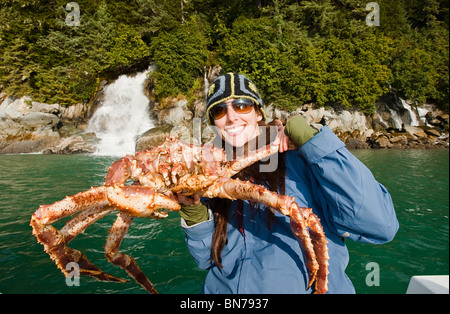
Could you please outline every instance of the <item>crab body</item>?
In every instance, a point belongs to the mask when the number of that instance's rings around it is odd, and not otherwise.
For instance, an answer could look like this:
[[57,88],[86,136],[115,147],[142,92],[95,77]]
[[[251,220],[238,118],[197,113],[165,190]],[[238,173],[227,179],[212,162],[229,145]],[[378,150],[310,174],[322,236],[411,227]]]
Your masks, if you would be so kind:
[[[71,262],[79,263],[81,275],[88,275],[100,280],[119,281],[123,280],[104,272],[90,262],[84,254],[67,246],[70,241],[96,221],[113,211],[118,211],[117,218],[110,231],[105,247],[105,255],[110,262],[121,267],[134,279],[150,293],[157,293],[156,289],[137,265],[131,256],[119,252],[121,242],[131,224],[134,217],[166,218],[168,214],[165,210],[179,210],[182,206],[166,195],[168,191],[188,195],[196,194],[208,198],[218,197],[220,198],[249,200],[261,203],[290,217],[292,231],[299,241],[304,253],[305,263],[309,273],[308,289],[315,281],[315,292],[324,294],[327,290],[328,258],[327,241],[319,220],[310,208],[302,208],[297,205],[292,197],[277,194],[263,187],[250,182],[233,179],[232,176],[253,163],[278,152],[278,145],[271,144],[239,160],[227,161],[223,150],[210,145],[188,145],[173,137],[168,137],[163,144],[148,150],[124,157],[113,163],[106,176],[104,185],[68,197],[51,205],[43,205],[32,215],[31,224],[34,234],[61,271],[67,276],[66,265]],[[58,231],[52,225],[56,220],[79,213]]]

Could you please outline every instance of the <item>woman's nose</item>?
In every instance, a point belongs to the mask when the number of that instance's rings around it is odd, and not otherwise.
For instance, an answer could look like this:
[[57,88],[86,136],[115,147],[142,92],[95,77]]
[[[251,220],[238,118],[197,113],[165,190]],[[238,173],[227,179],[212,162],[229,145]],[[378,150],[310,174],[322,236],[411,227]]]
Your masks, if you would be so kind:
[[227,106],[227,112],[226,114],[227,120],[232,121],[236,120],[238,114],[235,112],[231,103],[228,103]]

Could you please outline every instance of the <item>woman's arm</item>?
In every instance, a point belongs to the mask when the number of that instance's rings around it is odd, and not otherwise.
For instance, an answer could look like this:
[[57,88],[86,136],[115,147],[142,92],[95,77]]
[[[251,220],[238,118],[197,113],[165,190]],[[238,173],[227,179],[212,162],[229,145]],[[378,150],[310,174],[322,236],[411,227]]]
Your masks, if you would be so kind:
[[185,233],[185,240],[187,247],[200,269],[208,269],[212,266],[211,261],[211,249],[212,237],[214,230],[214,221],[212,211],[207,209],[207,205],[201,202],[197,204],[189,206],[183,206],[180,211],[181,221],[181,225]]
[[[326,125],[320,132],[312,136],[302,144],[299,150],[299,154],[310,167],[313,178],[312,183],[312,189],[323,210],[324,216],[328,223],[332,225],[339,236],[350,238],[354,240],[372,243],[383,243],[392,240],[398,229],[398,223],[391,196],[384,186],[377,181],[369,169],[345,148],[345,144],[341,141],[337,137]],[[296,119],[294,131],[307,121]]]
[[[214,221],[212,218],[209,220],[189,227],[186,225],[184,225],[182,220],[182,226],[185,232],[185,241],[188,249],[191,254],[196,262],[199,268],[204,269],[209,269],[213,265],[211,262],[211,249],[212,237],[214,230]],[[210,212],[211,218],[212,216],[212,212]]]

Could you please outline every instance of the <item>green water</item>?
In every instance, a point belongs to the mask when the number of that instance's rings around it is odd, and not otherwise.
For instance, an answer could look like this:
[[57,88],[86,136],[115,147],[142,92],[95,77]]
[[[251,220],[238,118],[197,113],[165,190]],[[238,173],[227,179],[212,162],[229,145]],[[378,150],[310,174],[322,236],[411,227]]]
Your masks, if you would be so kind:
[[[347,272],[353,281],[358,293],[405,293],[410,277],[414,275],[427,275],[448,274],[449,242],[449,150],[407,150],[403,151],[361,150],[353,153],[373,171],[376,178],[389,189],[393,198],[400,223],[400,230],[392,243],[379,246],[349,242],[350,262]],[[85,277],[81,278],[79,286],[67,286],[64,277],[32,235],[29,225],[30,216],[40,204],[49,204],[93,186],[101,185],[108,168],[115,158],[84,155],[57,156],[31,155],[0,155],[0,293],[140,293],[144,292],[134,281],[122,284],[100,282]],[[184,243],[184,234],[179,225],[179,213],[172,213],[166,220],[135,219],[122,245],[122,251],[133,256],[161,293],[199,293],[206,273],[197,268]],[[122,270],[106,262],[103,249],[109,229],[116,216],[111,214],[93,225],[71,242],[71,246],[82,251],[101,268],[119,277],[128,278]],[[379,266],[377,274],[379,281],[371,286],[366,284],[366,278],[370,278],[373,268],[366,270],[368,263],[375,263]]]

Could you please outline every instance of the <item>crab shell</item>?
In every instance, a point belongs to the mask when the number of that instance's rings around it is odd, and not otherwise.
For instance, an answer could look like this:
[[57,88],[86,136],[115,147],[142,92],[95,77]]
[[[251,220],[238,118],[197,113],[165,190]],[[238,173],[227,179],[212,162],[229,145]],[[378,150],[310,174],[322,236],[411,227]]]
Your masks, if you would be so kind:
[[[43,205],[32,215],[31,224],[33,233],[62,272],[67,276],[66,264],[74,262],[80,266],[80,275],[87,275],[102,280],[123,282],[124,280],[106,273],[90,262],[83,253],[66,245],[89,226],[113,211],[118,211],[117,218],[110,230],[105,247],[105,254],[108,261],[123,268],[134,280],[150,293],[157,293],[156,289],[131,256],[119,252],[121,242],[131,224],[134,217],[166,218],[168,214],[165,210],[179,210],[181,206],[163,193],[169,192],[180,192],[184,195],[196,194],[208,198],[242,199],[261,203],[268,207],[290,217],[291,229],[301,245],[309,275],[308,289],[314,285],[314,293],[325,293],[328,289],[328,257],[327,241],[318,217],[313,213],[311,208],[300,208],[292,197],[278,194],[253,183],[232,178],[236,173],[250,165],[277,152],[279,147],[277,141],[238,160],[227,161],[224,151],[211,145],[198,146],[184,143],[174,137],[169,137],[161,145],[148,150],[124,157],[113,163],[105,178],[105,184],[63,199],[51,205]],[[51,225],[58,220],[78,213],[59,230]]]

